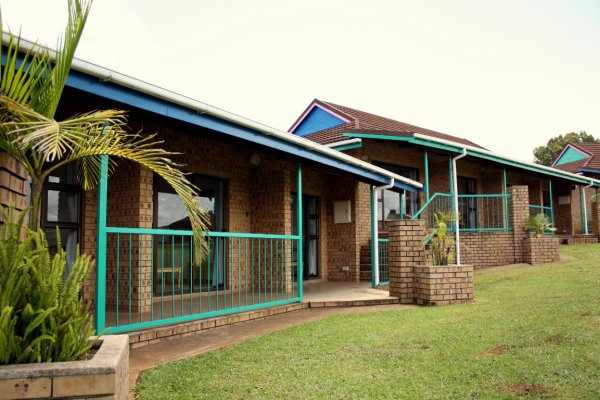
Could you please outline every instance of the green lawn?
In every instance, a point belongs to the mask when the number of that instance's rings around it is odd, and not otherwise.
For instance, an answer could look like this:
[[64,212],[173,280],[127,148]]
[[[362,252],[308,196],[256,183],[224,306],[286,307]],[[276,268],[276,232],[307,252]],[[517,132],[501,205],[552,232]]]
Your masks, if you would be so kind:
[[303,399],[321,398],[326,399],[392,399],[539,398],[572,399],[600,399],[600,245],[562,247],[562,253],[576,258],[567,262],[476,274],[476,303],[446,307],[426,307],[407,311],[346,314],[288,329],[221,350],[166,365],[146,372],[135,390],[140,399],[246,399],[250,398]]

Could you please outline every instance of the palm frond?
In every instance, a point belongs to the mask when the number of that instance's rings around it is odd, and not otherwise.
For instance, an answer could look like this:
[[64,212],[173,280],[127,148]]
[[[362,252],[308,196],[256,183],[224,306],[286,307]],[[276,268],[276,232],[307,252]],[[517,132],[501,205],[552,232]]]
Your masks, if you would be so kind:
[[194,239],[196,262],[200,262],[207,249],[207,244],[203,235],[208,229],[209,217],[201,207],[197,199],[197,188],[186,179],[185,175],[171,159],[172,156],[177,154],[160,148],[161,142],[156,140],[156,135],[143,136],[124,132],[120,125],[111,126],[106,125],[102,126],[95,126],[94,130],[90,131],[85,141],[65,157],[64,162],[78,162],[84,169],[80,177],[89,179],[81,182],[86,191],[96,186],[100,170],[99,157],[105,155],[134,162],[154,172],[166,181],[175,191],[186,208],[194,234]]
[[[10,31],[8,34],[9,38],[5,52],[5,63],[1,66],[0,83],[0,92],[18,102],[27,104],[30,100],[33,94],[42,84],[43,80],[47,78],[52,72],[49,53],[46,49],[35,44],[25,52],[20,52],[20,36],[15,37]],[[0,29],[3,28],[0,21]]]
[[30,149],[42,155],[44,160],[48,162],[63,158],[66,154],[72,151],[88,138],[89,132],[93,132],[106,125],[123,127],[126,123],[124,110],[110,110],[96,111],[78,115],[63,121],[58,122],[39,113],[27,106],[19,103],[0,93],[0,123],[1,129],[9,140],[13,141],[15,145]]
[[69,0],[68,5],[69,15],[64,34],[59,40],[54,65],[53,72],[50,79],[45,79],[42,87],[32,97],[32,108],[49,118],[54,117],[60,99],[69,73],[76,49],[82,33],[92,4],[92,0]]

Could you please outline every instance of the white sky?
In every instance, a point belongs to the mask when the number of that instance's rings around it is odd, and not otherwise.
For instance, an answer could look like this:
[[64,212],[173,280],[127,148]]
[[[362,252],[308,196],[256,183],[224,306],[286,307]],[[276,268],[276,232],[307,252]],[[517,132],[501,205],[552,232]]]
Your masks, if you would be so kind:
[[[314,97],[458,136],[466,137],[495,152],[531,161],[533,148],[559,134],[582,130],[600,138],[600,1],[594,0],[335,0],[225,0],[217,1],[169,0],[96,0],[76,56],[286,131]],[[53,46],[66,21],[66,0],[0,0],[4,22],[16,33],[20,28],[23,36]]]

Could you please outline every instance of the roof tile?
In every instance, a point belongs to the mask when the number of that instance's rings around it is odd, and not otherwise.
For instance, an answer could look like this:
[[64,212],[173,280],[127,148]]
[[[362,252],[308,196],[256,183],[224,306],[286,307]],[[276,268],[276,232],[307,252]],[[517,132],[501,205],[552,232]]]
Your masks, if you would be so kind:
[[358,110],[328,102],[315,100],[320,105],[344,116],[348,118],[350,122],[331,128],[309,134],[305,136],[306,138],[322,144],[327,144],[336,142],[345,139],[342,133],[351,132],[357,132],[361,131],[394,136],[409,136],[416,133],[461,144],[477,147],[483,149],[483,147],[466,139],[450,135],[424,128]]

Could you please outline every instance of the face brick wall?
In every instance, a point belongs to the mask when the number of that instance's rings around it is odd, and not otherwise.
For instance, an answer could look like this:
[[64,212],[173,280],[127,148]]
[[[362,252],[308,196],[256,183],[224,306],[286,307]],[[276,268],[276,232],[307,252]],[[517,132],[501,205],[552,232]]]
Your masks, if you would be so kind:
[[0,151],[0,205],[5,208],[11,206],[18,210],[23,210],[27,205],[29,189],[27,183],[28,174],[24,166],[6,153]]

